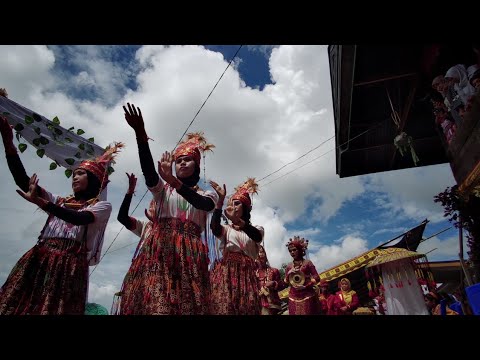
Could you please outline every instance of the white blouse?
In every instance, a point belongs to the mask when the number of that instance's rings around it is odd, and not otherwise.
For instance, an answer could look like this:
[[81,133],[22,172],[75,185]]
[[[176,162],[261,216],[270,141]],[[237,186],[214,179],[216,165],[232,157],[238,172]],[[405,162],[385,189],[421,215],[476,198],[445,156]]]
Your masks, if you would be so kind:
[[[95,219],[93,223],[86,225],[74,225],[59,218],[54,216],[50,216],[44,230],[40,236],[41,239],[60,238],[71,239],[78,241],[82,241],[85,234],[85,230],[88,226],[88,231],[86,235],[87,259],[91,267],[99,263],[104,239],[104,234],[112,209],[111,203],[106,201],[98,201],[97,203],[89,205],[78,211],[89,211],[94,215]],[[60,197],[52,194],[44,189],[45,199],[55,204]],[[62,203],[61,207],[65,207]]]
[[[225,251],[230,252],[240,252],[252,258],[253,259],[257,259],[259,250],[259,244],[251,239],[245,232],[236,230],[232,226],[228,225],[222,225],[222,234],[220,238],[220,249],[224,257],[226,255]],[[260,226],[255,226],[260,232],[263,240],[264,236],[264,228]]]
[[[202,231],[204,230],[207,222],[207,217],[209,212],[202,210],[196,208],[186,200],[172,187],[165,183],[160,179],[157,185],[148,189],[153,193],[153,198],[150,204],[150,209],[155,208],[157,218],[178,218],[191,221],[198,225]],[[144,239],[149,234],[145,233],[152,227],[147,227],[148,221],[144,221],[136,219],[137,223],[135,228],[133,231],[136,235]],[[198,189],[197,194],[211,198],[216,205],[219,196],[215,192],[206,190]]]

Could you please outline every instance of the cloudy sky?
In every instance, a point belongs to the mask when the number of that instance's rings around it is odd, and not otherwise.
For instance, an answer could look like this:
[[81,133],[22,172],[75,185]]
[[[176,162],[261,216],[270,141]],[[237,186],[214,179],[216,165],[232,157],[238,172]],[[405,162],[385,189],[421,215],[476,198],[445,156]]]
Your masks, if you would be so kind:
[[[450,226],[443,216],[443,208],[433,202],[433,196],[455,183],[448,164],[340,179],[335,172],[334,138],[334,126],[327,46],[279,46],[261,45],[243,47],[188,131],[203,130],[208,140],[217,146],[206,158],[206,178],[226,184],[229,191],[249,177],[262,178],[321,144],[325,143],[298,161],[260,182],[259,194],[255,196],[252,222],[265,227],[265,245],[271,264],[277,267],[290,260],[285,244],[292,235],[302,235],[310,240],[309,255],[320,272],[393,238],[429,218],[424,238]],[[238,46],[217,46],[0,46],[0,87],[6,88],[11,99],[49,118],[58,117],[64,127],[83,128],[87,137],[94,137],[97,144],[104,146],[115,140],[125,142],[127,147],[119,157],[109,187],[109,198],[114,208],[105,236],[104,252],[112,246],[90,278],[89,302],[98,302],[110,310],[113,294],[118,291],[131,260],[137,239],[121,226],[116,217],[128,184],[125,172],[135,172],[140,179],[131,209],[136,205],[146,190],[139,165],[134,133],[124,120],[122,105],[129,101],[142,109],[148,135],[155,140],[149,144],[156,159],[164,150],[172,150],[237,50]],[[13,180],[7,169],[4,156],[0,156],[2,190],[0,194],[0,283],[3,284],[16,261],[34,244],[47,216],[16,194]],[[21,156],[28,174],[38,173],[40,184],[52,192],[65,195],[71,193],[71,180],[66,178],[61,170],[49,171],[49,159],[40,159],[30,147]],[[418,251],[429,252],[429,260],[452,260],[458,257],[458,232],[451,229],[421,244]],[[134,214],[141,218],[150,198],[148,193]]]

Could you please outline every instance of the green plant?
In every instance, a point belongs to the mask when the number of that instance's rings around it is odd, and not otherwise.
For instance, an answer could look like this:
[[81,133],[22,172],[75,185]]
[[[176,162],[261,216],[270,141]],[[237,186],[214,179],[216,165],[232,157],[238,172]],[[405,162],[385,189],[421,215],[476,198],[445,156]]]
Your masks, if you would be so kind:
[[434,201],[440,203],[444,208],[444,216],[458,228],[461,226],[467,231],[467,243],[470,250],[468,254],[474,266],[477,280],[480,280],[480,198],[473,194],[468,197],[458,191],[458,186],[456,185],[451,187],[447,187],[445,191],[438,194],[434,197]]

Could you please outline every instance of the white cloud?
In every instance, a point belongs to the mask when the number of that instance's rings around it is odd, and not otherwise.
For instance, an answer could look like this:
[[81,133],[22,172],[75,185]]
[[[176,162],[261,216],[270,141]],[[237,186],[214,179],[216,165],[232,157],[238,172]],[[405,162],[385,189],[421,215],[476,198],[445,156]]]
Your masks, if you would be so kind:
[[407,229],[403,227],[397,227],[395,228],[390,228],[380,229],[376,231],[372,234],[372,236],[377,235],[388,233],[392,233],[396,234],[405,232]]
[[338,240],[338,244],[326,245],[321,245],[318,250],[310,254],[310,258],[315,265],[317,270],[319,273],[361,254],[369,249],[367,245],[367,240],[357,236],[347,235]]
[[[434,237],[423,242],[419,246],[417,250],[420,253],[428,253],[427,256],[430,261],[434,261],[457,260],[460,249],[458,234],[458,229],[453,229],[449,231],[449,236],[445,239],[441,239],[437,237]],[[464,258],[468,258],[467,252],[468,250],[466,237],[464,234]]]
[[365,176],[367,190],[381,193],[382,198],[376,199],[377,205],[385,211],[384,214],[388,217],[395,217],[399,216],[405,219],[422,220],[427,218],[434,223],[444,220],[443,213],[443,208],[439,204],[434,202],[434,196],[443,191],[448,186],[452,186],[455,182],[448,164],[438,165],[379,173]]

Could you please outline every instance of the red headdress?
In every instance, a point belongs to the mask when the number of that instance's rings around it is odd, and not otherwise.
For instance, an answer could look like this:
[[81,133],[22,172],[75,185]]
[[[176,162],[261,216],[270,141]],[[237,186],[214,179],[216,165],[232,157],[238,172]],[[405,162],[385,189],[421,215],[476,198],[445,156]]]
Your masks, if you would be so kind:
[[252,208],[252,202],[249,194],[257,193],[258,185],[255,181],[255,178],[248,178],[244,183],[240,185],[235,188],[236,193],[232,195],[232,200],[238,200],[242,202],[242,204],[250,209]]
[[88,171],[94,175],[101,183],[101,191],[106,187],[108,183],[109,167],[111,163],[115,163],[114,159],[119,152],[122,147],[123,149],[124,144],[120,142],[115,142],[113,146],[108,146],[103,154],[95,159],[86,160],[82,161],[78,167]]
[[174,152],[174,160],[181,156],[192,156],[192,157],[197,165],[200,165],[200,160],[201,154],[208,150],[212,151],[215,146],[206,142],[203,132],[198,132],[194,133],[187,133],[187,139],[180,143]]
[[294,236],[294,238],[289,240],[290,241],[286,244],[287,248],[294,247],[303,251],[304,253],[307,249],[309,240],[302,238],[301,238],[298,236]]

